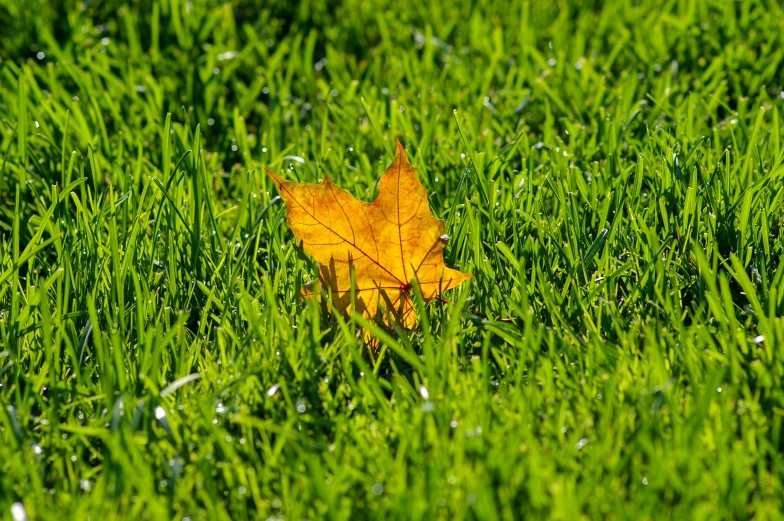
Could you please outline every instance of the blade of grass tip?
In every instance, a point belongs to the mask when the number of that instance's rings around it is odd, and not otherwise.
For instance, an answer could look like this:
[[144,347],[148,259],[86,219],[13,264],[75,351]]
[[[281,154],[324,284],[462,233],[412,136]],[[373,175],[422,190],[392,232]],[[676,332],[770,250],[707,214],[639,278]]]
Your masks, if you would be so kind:
[[122,394],[115,400],[112,413],[112,417],[110,423],[110,432],[115,433],[120,424],[120,420],[124,413],[124,395]]
[[188,233],[192,235],[191,227],[189,226],[187,222],[184,218],[171,197],[168,193],[165,188],[157,178],[152,178],[153,181],[160,190],[183,225]]
[[5,150],[3,159],[2,168],[0,168],[0,173],[5,172],[5,168],[7,163],[8,155],[15,136],[18,130],[18,122],[13,125],[11,136],[10,134],[9,138],[8,143]]
[[160,395],[161,397],[165,397],[173,393],[177,390],[185,385],[201,378],[201,373],[193,373],[178,379],[171,383],[161,390]]
[[51,244],[60,239],[61,235],[56,235],[36,245],[32,242],[29,243],[25,249],[19,256],[17,262],[0,275],[0,284],[4,283],[14,275],[15,270],[37,254],[38,253],[44,250]]
[[108,407],[113,391],[113,381],[107,352],[104,348],[104,344],[99,325],[100,324],[95,303],[95,297],[92,293],[88,292],[86,296],[87,311],[91,322],[91,336],[93,344],[93,351],[95,355],[96,369],[101,371],[97,379],[100,381],[100,392],[104,394],[105,401]]
[[14,434],[14,438],[17,443],[16,449],[24,445],[24,436],[18,422],[16,408],[11,405],[7,405],[6,409],[8,420],[10,424],[11,430]]
[[387,154],[391,157],[394,155],[391,143],[387,143],[384,139],[384,137],[376,122],[369,105],[364,98],[365,97],[360,97],[360,101],[363,108],[370,122],[372,127],[378,136],[381,142],[386,150]]
[[460,123],[457,108],[452,111],[465,148],[474,167],[473,172],[475,173],[473,181],[475,186],[479,189],[482,200],[485,205],[489,205],[489,198],[485,189],[484,185],[479,178],[480,175],[478,166],[479,164],[473,150],[469,145],[468,140]]
[[[125,315],[125,301],[124,280],[122,265],[120,261],[120,241],[117,221],[118,217],[116,211],[112,211],[108,218],[109,234],[109,245],[112,270],[111,280],[112,288],[112,297],[116,302],[119,318],[120,332],[124,335],[126,330]],[[115,198],[115,194],[110,194],[111,199]]]
[[324,112],[322,118],[322,131],[320,137],[320,159],[319,166],[323,168],[323,165],[326,159],[327,151],[327,143],[326,139],[328,132],[328,127],[329,105],[325,105]]
[[763,177],[744,188],[737,197],[726,212],[729,213],[734,212],[736,208],[743,200],[747,192],[755,193],[766,186],[767,184],[781,176],[784,175],[784,151],[782,151],[775,161],[769,172]]
[[68,172],[66,160],[66,149],[68,141],[68,134],[70,122],[70,110],[66,110],[66,121],[62,131],[63,134],[61,144],[61,187],[66,185],[70,182],[66,177]]
[[23,66],[19,71],[18,79],[17,102],[17,120],[18,129],[17,133],[18,145],[18,152],[21,168],[19,171],[19,182],[23,185],[26,181],[27,151],[27,99],[24,82],[25,69]]
[[99,193],[98,186],[100,172],[98,168],[96,158],[94,152],[93,154],[92,146],[88,143],[88,158],[92,175],[94,195]]
[[741,179],[743,182],[747,182],[748,174],[753,162],[753,150],[757,143],[756,141],[764,118],[765,110],[764,106],[760,106],[755,121],[752,133],[748,140],[747,150],[744,156],[741,172]]
[[201,217],[201,192],[199,175],[200,171],[200,162],[202,161],[201,144],[200,125],[197,124],[195,132],[194,147],[192,158],[192,178],[194,207],[193,226],[191,236],[191,267],[193,275],[196,279],[201,279],[200,266],[200,255]]
[[[356,272],[355,267],[353,261],[353,257],[350,253],[349,257],[350,279],[350,298],[351,310],[356,310]],[[356,334],[356,323],[352,321],[351,324],[352,324],[351,329],[352,334]]]
[[357,366],[361,373],[365,373],[364,382],[370,389],[378,405],[382,410],[380,416],[385,416],[389,411],[389,403],[379,383],[377,374],[370,368],[363,357],[357,349],[355,342],[347,342],[346,345],[351,354],[353,363]]
[[12,235],[12,267],[13,273],[11,291],[10,345],[16,349],[16,342],[17,322],[19,311],[19,298],[17,290],[19,282],[19,254],[20,216],[21,212],[20,203],[20,185],[17,185],[15,191],[15,202]]
[[87,177],[83,177],[72,182],[67,185],[62,185],[66,187],[64,189],[63,187],[58,196],[58,203],[61,203],[67,199],[69,194],[78,186],[82,184],[87,181]]
[[[430,321],[420,287],[416,279],[414,281],[412,294],[423,337],[422,347],[425,357],[425,365],[428,370],[427,374],[430,380],[434,379],[436,370],[435,363],[434,349],[435,344]],[[416,272],[413,265],[411,265],[413,272]]]
[[171,113],[169,112],[166,116],[163,135],[162,138],[162,151],[161,168],[163,176],[163,181],[168,187],[168,180],[170,173],[171,152],[170,149],[171,123]]
[[[46,281],[47,288],[42,290],[39,301],[39,306],[44,347],[46,351],[47,360],[54,360],[56,356],[54,351],[60,347],[53,341],[53,332],[51,320],[51,314],[49,297],[46,292],[52,284],[64,272],[60,267],[57,272]],[[40,388],[35,391],[41,392]],[[54,373],[55,377],[58,374]]]
[[463,171],[454,194],[447,218],[446,230],[451,230],[457,215],[457,211],[462,194],[464,185],[466,184],[466,178],[470,177],[471,165],[472,164],[464,165]]
[[352,313],[352,320],[356,321],[362,328],[367,330],[382,342],[388,345],[388,347],[402,358],[417,371],[422,374],[426,374],[425,367],[419,358],[416,354],[405,349],[390,335],[371,321],[366,319],[357,313]]
[[84,360],[84,355],[86,348],[87,342],[91,333],[92,329],[92,323],[90,318],[88,317],[86,322],[82,330],[77,350],[77,359],[78,367],[81,368]]
[[150,19],[150,52],[153,63],[158,63],[160,55],[160,2],[154,0],[152,7],[152,13]]
[[586,266],[589,264],[597,252],[600,250],[604,243],[609,230],[607,228],[603,228],[599,233],[597,237],[590,246],[583,258],[583,265]]

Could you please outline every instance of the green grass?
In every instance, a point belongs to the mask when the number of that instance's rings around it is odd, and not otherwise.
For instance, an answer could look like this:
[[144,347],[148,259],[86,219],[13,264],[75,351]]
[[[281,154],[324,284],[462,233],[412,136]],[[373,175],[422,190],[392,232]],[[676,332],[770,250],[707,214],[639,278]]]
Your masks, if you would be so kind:
[[[783,519],[784,493],[784,229],[784,10],[774,0],[493,2],[371,1],[216,4],[197,1],[65,2],[0,0],[0,504],[0,519],[24,506],[28,519],[332,519],[695,519]],[[447,264],[476,276],[422,313],[416,329],[385,331],[375,353],[363,346],[361,319],[339,320],[296,298],[301,284],[315,277],[314,264],[297,249],[265,167],[299,180],[315,181],[326,174],[362,200],[372,199],[378,177],[390,160],[399,135],[429,194],[432,212],[447,221]]]

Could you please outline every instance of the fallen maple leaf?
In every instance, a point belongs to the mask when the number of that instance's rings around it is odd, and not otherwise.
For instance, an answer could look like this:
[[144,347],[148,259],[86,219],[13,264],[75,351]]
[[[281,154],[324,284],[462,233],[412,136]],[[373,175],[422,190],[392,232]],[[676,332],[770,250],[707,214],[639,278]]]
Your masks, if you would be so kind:
[[[357,200],[326,177],[321,184],[289,182],[266,169],[288,207],[287,219],[297,241],[302,243],[304,250],[318,260],[321,283],[331,290],[333,302],[340,312],[351,312],[351,269],[354,268],[354,309],[367,317],[374,318],[380,315],[388,325],[393,318],[409,329],[413,326],[416,316],[412,300],[412,281],[416,280],[426,302],[473,276],[444,266],[442,251],[448,241],[443,221],[433,217],[428,206],[427,195],[407,157],[402,144],[396,138],[396,155],[379,180],[379,195],[373,203],[367,203]],[[389,311],[392,317],[383,314],[383,310]]]

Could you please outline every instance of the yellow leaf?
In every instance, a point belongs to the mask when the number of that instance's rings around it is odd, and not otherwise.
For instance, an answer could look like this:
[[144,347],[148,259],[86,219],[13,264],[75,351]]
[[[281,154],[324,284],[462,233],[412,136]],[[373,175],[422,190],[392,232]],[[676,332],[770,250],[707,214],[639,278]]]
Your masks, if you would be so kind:
[[[401,142],[396,140],[396,155],[380,179],[378,197],[371,203],[360,202],[327,178],[320,184],[289,182],[267,170],[288,207],[287,220],[297,241],[302,243],[304,250],[318,260],[321,282],[332,294],[333,301],[340,312],[351,312],[351,270],[354,269],[355,291],[355,310],[370,319],[381,316],[388,325],[396,320],[406,327],[412,327],[416,317],[412,301],[412,282],[416,280],[426,302],[473,276],[444,266],[442,251],[448,242],[443,221],[433,217],[428,206],[427,195],[407,157]],[[390,312],[392,317],[385,315],[384,310]]]

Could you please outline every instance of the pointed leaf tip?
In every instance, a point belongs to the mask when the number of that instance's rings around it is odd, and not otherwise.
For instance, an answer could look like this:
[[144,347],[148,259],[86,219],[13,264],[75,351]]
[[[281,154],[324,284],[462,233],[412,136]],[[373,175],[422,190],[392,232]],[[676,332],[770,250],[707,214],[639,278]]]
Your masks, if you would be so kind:
[[393,159],[393,163],[399,159],[403,164],[409,164],[409,163],[405,149],[399,138],[395,136],[396,145],[396,149],[395,158]]

